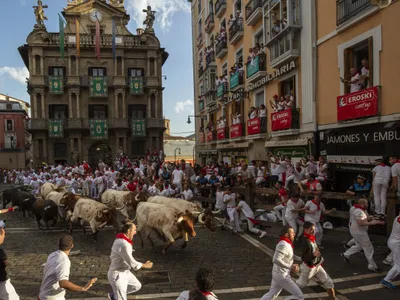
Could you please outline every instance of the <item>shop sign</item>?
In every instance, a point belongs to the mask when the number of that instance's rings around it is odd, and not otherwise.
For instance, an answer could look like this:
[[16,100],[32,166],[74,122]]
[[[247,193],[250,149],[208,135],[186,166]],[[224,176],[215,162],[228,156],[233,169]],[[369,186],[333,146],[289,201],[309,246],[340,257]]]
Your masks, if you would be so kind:
[[240,124],[235,124],[230,126],[230,137],[231,139],[235,138],[240,137],[242,136],[243,128],[242,123],[238,123]]
[[204,132],[199,132],[199,141],[200,143],[204,143],[205,141],[205,136]]
[[327,158],[328,163],[333,163],[352,164],[371,165],[375,165],[375,160],[378,159],[382,158],[382,156],[363,156],[343,155],[328,155]]
[[372,143],[376,143],[388,141],[400,141],[400,134],[399,130],[386,130],[384,131],[379,131],[360,133],[351,133],[343,134],[327,135],[326,140],[326,144],[349,144]]
[[283,156],[294,157],[300,157],[302,158],[308,155],[308,152],[306,148],[304,147],[285,147],[283,148],[274,148],[272,152],[275,156],[279,157]]
[[283,111],[272,113],[271,116],[272,121],[271,128],[272,126],[272,131],[277,131],[281,130],[290,129],[291,128],[292,120],[292,109],[288,109]]
[[218,128],[217,131],[217,139],[219,140],[223,140],[227,137],[225,137],[225,132],[226,128],[224,127],[222,128]]
[[249,83],[248,87],[248,91],[251,91],[258,88],[283,75],[287,73],[296,68],[296,64],[294,60],[287,64],[277,69],[272,73],[267,74],[267,75],[254,83]]
[[374,116],[378,114],[378,113],[379,86],[374,87],[365,89],[360,91],[337,97],[337,118],[339,122],[349,120],[361,118],[366,117]]
[[260,132],[260,119],[258,118],[254,118],[256,119],[251,119],[247,121],[247,134],[250,135],[259,134]]
[[244,99],[245,95],[244,89],[240,89],[234,92],[232,92],[232,93],[228,98],[227,104],[228,103],[229,103],[233,101],[237,101],[238,102]]
[[213,139],[213,132],[212,131],[208,131],[207,134],[207,141],[212,141]]

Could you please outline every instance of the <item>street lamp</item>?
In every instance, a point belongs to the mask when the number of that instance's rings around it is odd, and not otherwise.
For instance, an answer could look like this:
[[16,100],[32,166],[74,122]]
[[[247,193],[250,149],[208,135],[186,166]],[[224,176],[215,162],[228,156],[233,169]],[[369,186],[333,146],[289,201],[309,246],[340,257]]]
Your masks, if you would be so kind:
[[174,159],[175,157],[174,161],[176,164],[176,151],[179,150],[179,154],[178,152],[179,156],[181,153],[181,147],[180,149],[179,147],[175,149],[174,152]]
[[194,115],[189,115],[188,117],[187,124],[191,124],[191,120],[190,119],[191,117],[196,118],[206,119],[205,120],[208,118],[206,116]]

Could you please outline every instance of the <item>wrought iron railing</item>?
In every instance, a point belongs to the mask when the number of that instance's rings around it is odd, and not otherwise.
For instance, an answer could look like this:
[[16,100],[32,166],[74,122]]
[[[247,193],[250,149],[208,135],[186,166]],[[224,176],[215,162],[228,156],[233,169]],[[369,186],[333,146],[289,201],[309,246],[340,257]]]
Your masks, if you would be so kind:
[[216,47],[216,54],[218,55],[223,49],[227,49],[227,44],[226,37],[222,39],[217,42]]
[[243,32],[243,20],[241,19],[239,19],[231,25],[229,29],[229,41],[232,41],[236,34],[240,32]]
[[252,15],[257,8],[262,8],[266,0],[250,0],[246,6],[245,9],[245,16],[246,20]]
[[362,11],[368,8],[372,5],[370,0],[337,0],[336,3],[336,17],[337,21],[336,22],[337,26],[338,26],[344,23],[352,18],[358,14]]
[[215,4],[215,12],[219,12],[220,8],[224,5],[226,5],[226,0],[217,0]]

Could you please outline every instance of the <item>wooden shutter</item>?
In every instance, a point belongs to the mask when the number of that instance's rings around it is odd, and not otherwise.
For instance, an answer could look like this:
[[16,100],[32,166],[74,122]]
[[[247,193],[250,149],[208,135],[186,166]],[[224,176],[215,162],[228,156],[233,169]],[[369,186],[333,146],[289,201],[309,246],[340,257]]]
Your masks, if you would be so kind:
[[[373,41],[373,37],[370,37],[368,40],[368,53],[369,71],[369,86],[374,86],[373,77]],[[377,62],[376,62],[374,63],[379,63]]]
[[[351,79],[350,68],[354,67],[353,66],[353,52],[351,48],[348,48],[344,50],[344,79],[349,80]],[[345,94],[348,94],[350,91],[350,85],[346,84],[345,85]]]

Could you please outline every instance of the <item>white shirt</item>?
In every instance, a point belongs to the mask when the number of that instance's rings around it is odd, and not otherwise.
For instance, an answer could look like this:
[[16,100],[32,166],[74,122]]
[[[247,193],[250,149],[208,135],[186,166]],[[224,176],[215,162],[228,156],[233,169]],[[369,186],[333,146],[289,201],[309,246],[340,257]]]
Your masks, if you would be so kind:
[[295,168],[293,172],[294,176],[295,176],[294,179],[294,183],[297,183],[303,181],[305,178],[305,172],[304,168],[301,168],[300,172],[299,170],[298,172],[296,168]]
[[262,117],[266,117],[266,109],[259,109],[259,117],[261,118]]
[[391,168],[388,166],[386,166],[378,165],[374,167],[372,171],[373,172],[375,173],[374,182],[375,180],[376,179],[385,180],[389,181],[390,180],[391,172]]
[[309,174],[316,174],[317,172],[317,167],[315,163],[310,161],[306,163],[307,167],[306,168],[306,172],[307,176]]
[[[232,194],[225,194],[223,198],[224,201],[227,207],[228,208],[232,208],[236,206],[235,198],[235,194],[231,193]],[[227,201],[229,202],[226,202]]]
[[361,90],[361,86],[360,75],[358,72],[351,77],[351,80],[352,82],[355,81],[355,83],[351,83],[350,88],[350,93],[356,92]]
[[293,249],[291,245],[285,241],[281,241],[276,245],[276,249],[273,258],[273,269],[272,276],[274,276],[274,273],[278,275],[289,276],[290,272],[290,269],[293,263]]
[[238,208],[240,208],[244,215],[248,218],[254,219],[255,218],[254,213],[250,207],[245,201],[241,200],[238,204]]
[[397,245],[398,248],[400,245],[400,215],[398,215],[395,219],[393,225],[391,234],[388,241],[388,244]]
[[40,289],[39,298],[42,300],[47,300],[47,297],[53,296],[57,296],[57,299],[65,299],[65,289],[61,288],[58,281],[65,280],[69,280],[70,268],[71,264],[69,259],[67,255],[62,251],[58,250],[50,254],[45,265],[43,273],[43,278],[42,283]]
[[320,208],[318,211],[318,206],[311,201],[308,201],[305,205],[306,210],[312,211],[316,212],[312,214],[308,213],[305,213],[305,218],[304,218],[306,222],[310,222],[314,224],[320,222],[322,212],[325,212],[326,210],[324,205],[321,201],[320,204]]
[[360,226],[357,224],[357,220],[366,220],[368,217],[367,212],[359,208],[355,208],[352,214],[353,214],[354,220],[351,225],[350,230],[351,233],[359,234],[363,234],[368,232],[368,227],[370,226]]
[[277,169],[278,174],[281,174],[286,172],[286,169],[287,165],[286,161],[281,161],[277,168],[278,170]]
[[393,177],[397,177],[398,181],[398,190],[400,190],[400,163],[398,162],[394,164],[393,164],[391,168],[392,176]]
[[216,201],[215,208],[217,208],[219,210],[226,210],[226,205],[227,204],[223,203],[224,196],[224,192],[218,191],[216,193]]
[[289,199],[286,206],[285,214],[285,218],[288,219],[293,220],[297,220],[299,213],[300,212],[293,212],[293,210],[302,209],[300,208],[304,207],[304,203],[300,198],[296,203]]
[[112,246],[110,257],[111,261],[109,269],[109,272],[123,272],[132,269],[136,271],[142,268],[142,263],[135,260],[132,256],[133,249],[131,244],[127,241],[123,239],[117,238],[114,242]]
[[[187,300],[189,299],[189,295],[190,291],[183,291],[178,297],[176,300]],[[205,296],[207,300],[218,300],[217,296],[213,293],[211,291],[211,295],[209,295]]]
[[327,169],[328,167],[326,163],[320,164],[319,162],[317,165],[317,172],[318,176],[325,177],[327,177]]
[[181,182],[182,180],[183,175],[183,171],[182,170],[178,170],[176,169],[172,172],[173,178],[173,182]]
[[192,190],[188,189],[189,190],[184,190],[182,193],[184,197],[185,200],[191,200],[193,198],[193,194]]

